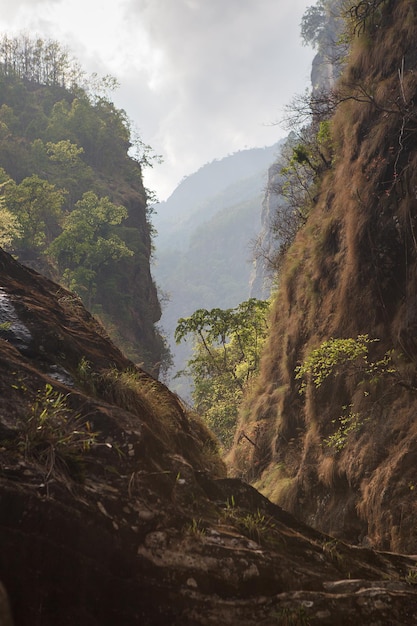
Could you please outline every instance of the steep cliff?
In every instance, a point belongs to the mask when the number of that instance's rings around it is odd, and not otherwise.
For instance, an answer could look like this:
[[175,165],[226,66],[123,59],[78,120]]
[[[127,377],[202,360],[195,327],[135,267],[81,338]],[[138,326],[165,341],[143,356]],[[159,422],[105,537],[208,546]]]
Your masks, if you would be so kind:
[[[0,40],[0,165],[1,245],[27,265],[58,281],[80,295],[85,304],[106,326],[113,339],[135,362],[142,363],[147,370],[157,374],[164,354],[163,341],[155,326],[161,314],[156,288],[151,277],[150,264],[152,245],[147,193],[142,183],[142,167],[148,156],[146,148],[135,137],[125,112],[116,108],[106,93],[108,79],[87,81],[57,42],[46,42],[23,36],[13,39],[3,36]],[[118,207],[119,219],[109,218],[102,202]],[[71,230],[78,235],[68,244],[62,238],[71,234]],[[79,222],[74,222],[77,211]]]
[[[332,167],[316,182],[315,197],[305,226],[301,228],[284,261],[271,322],[272,330],[257,388],[251,393],[242,416],[231,462],[235,472],[253,481],[265,494],[315,527],[352,541],[415,552],[417,546],[415,485],[416,433],[416,276],[417,268],[416,199],[417,171],[416,148],[417,112],[415,104],[417,92],[415,41],[417,34],[417,13],[415,3],[407,0],[349,3],[352,38],[350,54],[342,77],[327,103],[336,110],[330,124],[333,147]],[[353,352],[362,342],[363,356]],[[320,378],[314,381],[314,363]]]
[[[265,298],[269,298],[284,248],[293,228],[294,203],[289,202],[289,194],[282,172],[289,164],[293,147],[302,140],[301,136],[308,131],[308,126],[300,129],[298,124],[293,124],[291,119],[294,113],[290,102],[287,113],[287,124],[291,131],[286,139],[282,141],[275,162],[269,167],[266,188],[262,204],[261,229],[255,245],[254,276],[253,285]],[[321,0],[315,5],[309,7],[303,17],[301,31],[305,44],[311,45],[317,50],[313,59],[310,77],[312,98],[321,99],[322,94],[331,92],[340,74],[347,52],[347,46],[343,38],[343,34],[345,22],[343,18],[343,0]],[[295,95],[293,105],[299,108],[300,117],[306,124],[310,116],[304,116],[306,101],[305,96]],[[281,215],[281,219],[277,222],[277,215]]]
[[[237,479],[227,479],[213,439],[196,416],[189,414],[168,389],[127,360],[105,335],[101,327],[72,294],[25,267],[0,250],[0,578],[9,596],[15,626],[115,626],[241,624],[245,626],[285,624],[344,625],[367,623],[399,625],[414,622],[417,617],[417,594],[414,587],[416,559],[354,548],[305,526]],[[0,584],[0,625],[12,626],[4,589]]]

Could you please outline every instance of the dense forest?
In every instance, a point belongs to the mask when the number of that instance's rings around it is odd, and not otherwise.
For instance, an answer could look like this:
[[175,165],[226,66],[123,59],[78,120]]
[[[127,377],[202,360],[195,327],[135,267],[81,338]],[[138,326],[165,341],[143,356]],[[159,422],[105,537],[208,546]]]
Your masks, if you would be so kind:
[[102,322],[111,336],[132,359],[157,374],[167,353],[162,339],[155,326],[161,314],[155,286],[150,275],[150,259],[152,252],[152,232],[148,193],[142,184],[142,167],[151,160],[149,147],[142,145],[124,111],[116,108],[109,96],[116,83],[111,77],[86,77],[77,63],[58,43],[24,36],[13,38],[3,36],[0,41],[0,171],[1,215],[0,238],[2,246],[21,261],[68,287]]

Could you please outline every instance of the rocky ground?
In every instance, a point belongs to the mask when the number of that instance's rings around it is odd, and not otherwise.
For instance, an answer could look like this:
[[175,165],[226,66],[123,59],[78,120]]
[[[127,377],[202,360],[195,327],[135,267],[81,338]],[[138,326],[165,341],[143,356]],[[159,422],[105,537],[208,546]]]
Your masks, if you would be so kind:
[[[104,332],[74,296],[30,270],[24,268],[0,250],[0,576],[9,597],[14,626],[201,625],[342,625],[360,624],[388,626],[417,623],[417,567],[416,558],[352,547],[303,525],[242,481],[227,478],[211,435],[169,390],[129,362],[107,339]],[[5,592],[0,593],[0,626],[12,625]]]

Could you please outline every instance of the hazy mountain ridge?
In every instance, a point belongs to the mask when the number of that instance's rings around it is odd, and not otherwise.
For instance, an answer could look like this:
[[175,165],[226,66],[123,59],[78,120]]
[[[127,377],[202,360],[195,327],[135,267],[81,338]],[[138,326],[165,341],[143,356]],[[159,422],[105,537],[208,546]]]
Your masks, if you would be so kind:
[[154,218],[154,222],[160,236],[163,236],[168,224],[174,225],[177,219],[182,221],[191,215],[199,212],[199,206],[206,203],[208,198],[212,198],[222,193],[229,187],[240,181],[254,177],[258,171],[264,172],[274,159],[277,151],[277,143],[272,146],[261,148],[255,148],[239,151],[220,159],[208,163],[192,174],[184,178],[166,201],[159,203],[156,208],[157,212]]
[[267,148],[256,148],[239,152],[206,165],[183,181],[169,199],[157,207],[154,223],[157,230],[155,262],[153,276],[162,293],[168,294],[169,300],[164,306],[160,325],[167,335],[175,361],[172,373],[183,368],[190,353],[189,345],[175,346],[173,335],[179,318],[189,316],[198,308],[230,308],[247,299],[251,294],[251,277],[253,272],[252,245],[258,234],[261,226],[262,199],[265,191],[268,169],[279,149],[279,143]]

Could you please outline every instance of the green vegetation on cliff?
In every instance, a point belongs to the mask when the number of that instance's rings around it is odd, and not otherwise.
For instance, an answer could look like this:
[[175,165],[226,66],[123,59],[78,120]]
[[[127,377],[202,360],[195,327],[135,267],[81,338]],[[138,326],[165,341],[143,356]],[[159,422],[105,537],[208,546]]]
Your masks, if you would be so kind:
[[193,355],[187,362],[187,373],[192,377],[194,385],[192,395],[195,408],[209,426],[219,437],[226,449],[232,444],[239,408],[244,394],[259,371],[260,356],[268,330],[267,318],[269,307],[269,302],[252,298],[231,309],[199,309],[187,318],[180,318],[175,332],[175,340],[179,343],[192,334],[194,340]]
[[[355,542],[366,542],[385,549],[416,551],[417,535],[413,522],[417,512],[414,494],[416,446],[417,302],[416,188],[417,184],[416,138],[417,58],[415,52],[417,13],[415,2],[408,0],[343,1],[342,9],[346,24],[343,45],[350,44],[340,79],[321,92],[314,90],[296,111],[298,116],[309,108],[310,137],[318,144],[321,123],[326,121],[327,163],[318,173],[312,168],[312,186],[307,191],[303,223],[298,226],[279,269],[279,289],[273,305],[270,331],[261,363],[260,374],[241,411],[238,428],[252,440],[237,437],[229,461],[235,472],[253,481],[268,496],[315,527]],[[375,337],[379,341],[367,343],[367,363],[348,359],[349,367],[338,367],[318,386],[310,383],[300,395],[300,372],[315,376],[310,366],[318,364],[321,375],[326,362],[318,359],[346,357],[339,350],[358,346],[358,337]],[[309,165],[311,143],[293,153],[295,167]],[[321,20],[325,10],[340,8],[339,1],[319,2]],[[368,376],[370,365],[377,367],[376,375]]]
[[143,363],[146,368],[157,373],[166,350],[155,326],[161,313],[149,266],[152,246],[147,193],[142,184],[142,166],[149,163],[149,148],[133,138],[131,124],[124,111],[116,108],[107,94],[115,85],[110,77],[99,80],[95,77],[87,81],[77,63],[55,42],[3,36],[0,40],[0,184],[2,220],[1,240],[4,247],[21,261],[74,290],[90,310],[99,317],[112,337],[134,361]]

